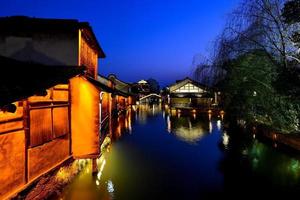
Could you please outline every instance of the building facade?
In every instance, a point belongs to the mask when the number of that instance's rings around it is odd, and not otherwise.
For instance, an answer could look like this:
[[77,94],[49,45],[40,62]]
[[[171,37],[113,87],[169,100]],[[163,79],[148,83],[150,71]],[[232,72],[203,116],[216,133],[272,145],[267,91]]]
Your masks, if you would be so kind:
[[[10,88],[7,97],[13,93],[22,94],[24,90],[27,94],[8,101],[0,100],[4,102],[0,109],[0,170],[2,171],[0,179],[0,198],[4,198],[19,190],[70,158],[95,158],[100,155],[101,135],[100,128],[101,116],[100,112],[101,104],[100,95],[106,92],[106,99],[109,93],[97,85],[98,71],[98,58],[104,58],[105,56],[89,24],[75,20],[44,19],[24,17],[6,17],[0,19],[1,30],[0,35],[0,55],[15,60],[24,62],[23,67],[28,67],[21,76],[41,81],[39,83],[35,82],[30,86],[40,86],[41,90],[31,91],[29,87],[25,88],[15,87]],[[83,65],[85,69],[83,73],[72,73],[64,81],[50,82],[57,78],[60,73],[64,74],[74,68],[81,69]],[[49,84],[43,85],[45,73],[52,73]],[[28,69],[35,65],[41,66],[43,70]],[[6,107],[14,107],[16,112],[7,112]],[[3,73],[9,66],[3,64],[0,69]],[[16,81],[23,78],[17,76]]]
[[214,100],[214,93],[207,87],[189,78],[185,78],[185,79],[178,81],[174,84],[168,87],[167,96],[167,103],[171,108],[178,109],[208,109],[215,103]]

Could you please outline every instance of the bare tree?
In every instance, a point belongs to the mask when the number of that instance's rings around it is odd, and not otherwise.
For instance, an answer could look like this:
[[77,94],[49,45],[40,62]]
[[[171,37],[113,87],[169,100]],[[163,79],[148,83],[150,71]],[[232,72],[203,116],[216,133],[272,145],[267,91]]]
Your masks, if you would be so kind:
[[270,59],[274,61],[274,64],[279,65],[281,67],[287,68],[288,64],[288,60],[292,59],[299,60],[299,58],[295,57],[296,47],[293,43],[292,36],[292,32],[297,27],[284,23],[281,11],[286,0],[243,0],[238,8],[232,12],[225,28],[219,39],[217,41],[217,46],[214,58],[214,62],[219,63],[227,59],[231,59],[239,55],[250,51],[259,49],[264,51],[269,54]]

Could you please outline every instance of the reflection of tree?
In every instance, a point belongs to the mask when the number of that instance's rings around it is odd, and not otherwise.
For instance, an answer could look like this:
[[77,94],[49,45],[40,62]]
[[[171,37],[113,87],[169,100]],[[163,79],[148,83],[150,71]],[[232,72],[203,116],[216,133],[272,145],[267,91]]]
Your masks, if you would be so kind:
[[277,191],[293,191],[300,186],[299,176],[300,176],[299,156],[295,156],[288,151],[288,155],[285,151],[275,149],[271,146],[249,137],[247,134],[243,134],[238,130],[230,130],[230,136],[228,148],[224,149],[220,142],[221,149],[224,151],[225,155],[219,164],[219,168],[224,176],[224,189],[228,192],[234,192],[238,190],[241,192],[247,192],[247,193],[255,191],[255,193],[261,192],[266,193]]

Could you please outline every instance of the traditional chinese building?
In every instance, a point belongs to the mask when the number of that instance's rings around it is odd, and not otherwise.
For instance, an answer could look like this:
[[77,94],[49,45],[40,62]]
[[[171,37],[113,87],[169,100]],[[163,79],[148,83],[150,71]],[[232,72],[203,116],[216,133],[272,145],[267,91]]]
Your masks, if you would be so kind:
[[150,87],[147,81],[143,80],[141,80],[137,82],[132,84],[132,92],[136,93],[138,95],[138,99],[142,98],[142,97],[150,94],[151,93],[150,88]]
[[189,78],[185,78],[185,79],[177,81],[176,82],[176,83],[168,87],[167,102],[171,108],[176,109],[201,109],[205,110],[210,108],[215,102],[214,101],[214,94],[212,90],[205,86]]
[[125,82],[117,78],[116,75],[112,75],[114,74],[110,75],[109,74],[108,79],[112,82],[114,86],[114,90],[112,104],[113,104],[112,111],[116,113],[118,113],[122,111],[125,111],[127,108],[135,103],[135,99],[131,91],[131,84]]
[[1,172],[0,181],[1,185],[0,190],[0,197],[1,199],[24,187],[35,180],[41,175],[54,168],[71,157],[72,153],[71,144],[70,123],[71,115],[70,117],[69,87],[68,83],[70,78],[84,74],[83,67],[73,66],[57,66],[37,64],[29,62],[22,62],[0,56],[0,64],[2,76],[0,80],[0,168]]
[[[0,55],[14,60],[2,58],[0,66],[1,73],[9,78],[0,87],[1,92],[0,106],[0,168],[1,172],[0,181],[0,198],[4,198],[14,192],[19,190],[70,158],[96,158],[100,155],[101,133],[101,126],[110,106],[110,93],[112,93],[109,83],[105,84],[98,81],[98,58],[106,57],[88,23],[75,20],[45,19],[22,17],[6,17],[0,19],[1,30],[0,35]],[[105,116],[100,114],[101,110],[105,110]]]

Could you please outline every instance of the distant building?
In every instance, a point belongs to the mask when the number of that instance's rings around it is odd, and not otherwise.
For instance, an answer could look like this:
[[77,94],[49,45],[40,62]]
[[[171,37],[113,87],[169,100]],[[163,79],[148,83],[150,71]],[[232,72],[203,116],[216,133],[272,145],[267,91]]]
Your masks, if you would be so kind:
[[151,93],[150,88],[150,87],[147,81],[143,80],[141,80],[135,83],[131,84],[131,91],[136,95],[136,99],[138,100],[143,97],[149,95]]
[[176,82],[176,83],[168,87],[167,96],[167,104],[169,104],[171,108],[182,109],[205,109],[211,107],[214,102],[214,93],[207,87],[189,78],[185,78],[185,79],[177,81]]
[[141,80],[139,81],[138,82],[139,85],[144,85],[148,84],[148,82],[144,80]]
[[131,90],[131,84],[125,82],[117,78],[117,76],[113,74],[112,74],[108,76],[108,79],[112,82],[114,90],[112,97],[112,106],[113,104],[112,111],[116,113],[117,113],[121,111],[125,111],[126,110],[128,106],[133,105],[135,102],[135,97],[134,99]]

